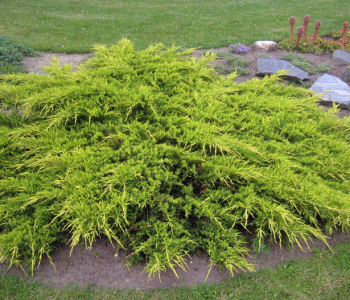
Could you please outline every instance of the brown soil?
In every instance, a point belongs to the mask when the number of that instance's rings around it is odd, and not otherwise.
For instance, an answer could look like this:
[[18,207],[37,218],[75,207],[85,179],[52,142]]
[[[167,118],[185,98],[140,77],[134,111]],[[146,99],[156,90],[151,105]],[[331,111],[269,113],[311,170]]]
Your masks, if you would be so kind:
[[[39,268],[35,271],[34,276],[28,276],[27,279],[32,280],[38,280],[43,283],[55,287],[62,287],[72,284],[76,284],[80,286],[91,285],[120,289],[137,289],[146,290],[163,287],[185,286],[207,282],[210,283],[218,283],[230,277],[226,270],[222,271],[215,267],[212,268],[208,277],[207,281],[205,281],[209,268],[208,266],[210,262],[208,255],[191,255],[187,260],[188,268],[185,273],[181,268],[175,268],[179,278],[170,270],[161,274],[161,281],[156,277],[150,277],[148,281],[148,275],[142,272],[142,266],[134,266],[130,268],[130,273],[125,266],[129,252],[122,250],[117,253],[110,243],[104,239],[99,239],[93,245],[91,249],[84,246],[76,246],[70,256],[71,248],[67,245],[58,246],[57,250],[51,256],[55,266],[55,270],[47,257],[44,257]],[[303,251],[296,246],[292,252],[287,246],[274,245],[269,247],[271,253],[257,255],[252,249],[252,237],[247,235],[247,241],[250,246],[248,261],[255,265],[255,269],[264,268],[272,268],[284,261],[307,258],[313,254],[313,251],[309,249],[303,244]],[[339,243],[350,241],[350,234],[336,231],[328,238],[328,244],[332,247]],[[321,240],[315,240],[308,245],[312,248],[324,249],[328,248]],[[18,275],[22,277],[26,277],[22,270],[17,267],[12,267],[7,273],[11,275]],[[7,265],[0,263],[0,273],[5,272]]]
[[[57,287],[62,287],[73,283],[81,286],[88,285],[94,285],[120,289],[127,288],[133,288],[147,290],[154,288],[197,284],[205,282],[206,276],[208,271],[209,259],[206,255],[193,255],[186,260],[189,268],[186,272],[176,267],[179,279],[169,270],[161,275],[161,283],[157,277],[148,279],[148,275],[142,272],[142,267],[134,266],[128,270],[125,266],[128,253],[120,250],[116,255],[116,251],[108,241],[101,239],[94,243],[92,249],[88,249],[83,246],[76,246],[70,256],[70,247],[66,245],[60,245],[52,255],[56,270],[51,264],[48,258],[44,258],[39,268],[29,280],[38,280],[45,284]],[[271,254],[262,254],[258,256],[251,250],[248,261],[256,265],[256,269],[265,267],[272,268],[281,262],[310,256],[313,252],[305,247],[303,251],[296,247],[292,253],[286,246],[275,245],[270,247]],[[42,72],[41,66],[49,64],[52,54],[44,53],[42,57],[30,57],[23,61],[29,72]],[[342,67],[333,63],[331,54],[327,53],[320,56],[313,54],[304,54],[316,63],[327,62],[335,68],[330,74],[340,77]],[[70,63],[74,66],[78,65],[91,54],[53,54],[59,58],[62,64]],[[256,63],[257,53],[250,51],[243,58],[252,62],[248,68],[251,75],[237,77],[236,82],[240,83],[251,79],[256,70]],[[336,231],[329,237],[328,242],[331,247],[350,240],[350,234]],[[214,283],[222,281],[229,277],[227,270],[220,272],[218,268],[212,268],[207,283]],[[9,270],[7,274],[25,276],[20,268],[14,267]],[[315,240],[314,244],[310,243],[310,248],[315,247],[319,249],[328,247],[319,240]],[[278,58],[287,52],[282,49],[268,53]],[[0,273],[6,271],[6,263],[0,263]],[[339,113],[343,116],[349,116],[349,110],[344,109]],[[251,236],[247,235],[247,241],[252,249]],[[193,55],[197,57],[201,56],[201,51],[197,50]],[[228,47],[214,50],[228,52]],[[213,64],[222,63],[220,60]]]
[[49,66],[51,63],[52,58],[55,57],[60,59],[60,65],[71,64],[72,64],[73,67],[77,66],[90,57],[91,55],[90,53],[82,54],[74,54],[54,53],[40,52],[41,56],[33,57],[26,57],[24,61],[23,62],[28,72],[43,72],[43,67],[45,66]]

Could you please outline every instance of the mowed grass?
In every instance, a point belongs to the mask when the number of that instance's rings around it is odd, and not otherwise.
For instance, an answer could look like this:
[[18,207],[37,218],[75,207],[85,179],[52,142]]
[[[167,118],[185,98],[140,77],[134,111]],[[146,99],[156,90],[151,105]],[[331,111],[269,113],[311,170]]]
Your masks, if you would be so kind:
[[73,285],[65,289],[53,289],[35,282],[30,283],[9,275],[0,275],[0,298],[5,300],[14,299],[38,300],[43,299],[102,299],[129,299],[177,299],[181,300],[188,299],[219,299],[223,300],[234,299],[242,300],[247,299],[308,299],[341,299],[348,300],[350,293],[350,242],[334,247],[334,253],[327,250],[314,254],[308,259],[285,262],[272,269],[263,269],[253,273],[241,273],[226,281],[216,285],[208,284],[170,289],[159,289],[146,292],[134,290],[127,290],[121,291],[106,289],[90,285],[82,288]]
[[60,52],[90,52],[92,45],[99,44],[111,45],[125,37],[133,41],[137,49],[142,49],[151,44],[160,42],[168,46],[174,43],[178,46],[210,48],[214,47],[227,46],[234,42],[249,44],[257,40],[272,40],[279,41],[288,36],[289,32],[289,16],[296,16],[296,27],[302,25],[304,15],[308,13],[311,17],[309,35],[313,33],[315,21],[320,20],[322,24],[318,34],[323,35],[329,34],[334,30],[340,30],[344,21],[349,21],[349,10],[343,9],[349,5],[349,0],[289,0],[163,0],[131,1],[106,0],[102,1],[90,0],[20,0],[16,1],[8,0],[0,0],[0,34],[7,36],[14,41],[22,43],[36,50]]

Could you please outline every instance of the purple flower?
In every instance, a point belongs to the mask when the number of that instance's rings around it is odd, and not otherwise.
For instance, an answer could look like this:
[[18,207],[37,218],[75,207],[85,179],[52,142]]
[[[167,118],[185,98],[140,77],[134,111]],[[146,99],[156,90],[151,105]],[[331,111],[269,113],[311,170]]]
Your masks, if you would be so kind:
[[314,82],[318,77],[318,75],[316,74],[312,74],[314,75],[311,75],[307,78],[310,80]]
[[345,65],[344,70],[342,73],[342,78],[346,81],[350,81],[350,66],[346,66]]
[[229,51],[233,53],[244,54],[249,50],[249,46],[239,43],[234,43],[229,46]]

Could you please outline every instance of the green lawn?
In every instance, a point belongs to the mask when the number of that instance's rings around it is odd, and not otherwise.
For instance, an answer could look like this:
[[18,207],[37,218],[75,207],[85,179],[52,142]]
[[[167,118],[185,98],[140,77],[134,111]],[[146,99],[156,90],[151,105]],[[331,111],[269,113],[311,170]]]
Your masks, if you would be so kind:
[[7,36],[11,39],[24,44],[36,50],[64,52],[91,52],[91,45],[98,43],[111,45],[125,36],[135,42],[136,49],[142,49],[153,43],[160,42],[166,45],[174,43],[179,46],[209,48],[214,47],[227,46],[234,42],[240,42],[249,44],[259,39],[280,41],[289,35],[289,16],[296,15],[296,26],[302,26],[304,14],[309,14],[311,18],[309,31],[312,33],[316,19],[321,21],[320,35],[330,34],[334,30],[340,30],[344,21],[349,21],[349,11],[343,8],[349,4],[347,0],[292,0],[288,1],[283,0],[166,0],[129,1],[111,0],[98,1],[94,0],[20,0],[16,1],[8,0],[1,0],[0,5],[0,34]]

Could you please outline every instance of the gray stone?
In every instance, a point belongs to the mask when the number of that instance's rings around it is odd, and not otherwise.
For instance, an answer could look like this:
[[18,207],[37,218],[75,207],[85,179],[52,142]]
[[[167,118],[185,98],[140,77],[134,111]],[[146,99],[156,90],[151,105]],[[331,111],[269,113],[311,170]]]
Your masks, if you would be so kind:
[[320,99],[327,102],[334,102],[342,104],[348,106],[350,105],[350,86],[338,78],[328,74],[324,74],[324,75],[317,79],[314,84],[309,89],[319,94]]
[[252,46],[252,50],[255,51],[260,51],[267,52],[274,51],[278,49],[278,45],[276,42],[272,41],[256,41]]
[[299,68],[284,60],[276,60],[272,57],[268,56],[262,56],[257,58],[257,71],[256,75],[258,76],[262,76],[274,74],[281,70],[286,70],[287,74],[282,77],[284,78],[291,81],[305,80],[309,77],[307,77],[307,73],[302,70]]
[[344,50],[342,50],[338,49],[333,52],[333,56],[332,60],[336,63],[341,64],[350,64],[350,53]]

